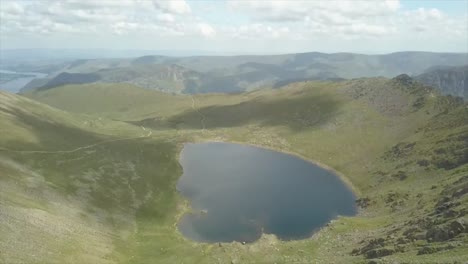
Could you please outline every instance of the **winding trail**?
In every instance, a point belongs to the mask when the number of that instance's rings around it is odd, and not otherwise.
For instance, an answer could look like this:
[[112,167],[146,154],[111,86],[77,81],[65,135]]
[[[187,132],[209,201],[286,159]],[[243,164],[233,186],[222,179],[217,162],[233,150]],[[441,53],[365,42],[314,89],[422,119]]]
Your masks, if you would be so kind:
[[88,145],[76,148],[77,149],[67,150],[52,151],[30,150],[13,150],[5,148],[0,147],[0,151],[12,152],[16,153],[41,154],[64,154],[76,152],[81,150],[88,149],[101,145],[108,143],[120,141],[151,137],[152,133],[152,130],[148,131],[145,127],[141,126],[142,130],[150,132],[146,135],[142,135],[137,137],[122,138],[110,140],[107,140]]
[[191,95],[192,103],[192,109],[194,110],[200,115],[201,119],[200,121],[202,125],[202,131],[205,131],[206,127],[205,126],[205,122],[206,116],[201,113],[198,108],[197,106],[196,108],[196,103],[195,96],[193,95]]

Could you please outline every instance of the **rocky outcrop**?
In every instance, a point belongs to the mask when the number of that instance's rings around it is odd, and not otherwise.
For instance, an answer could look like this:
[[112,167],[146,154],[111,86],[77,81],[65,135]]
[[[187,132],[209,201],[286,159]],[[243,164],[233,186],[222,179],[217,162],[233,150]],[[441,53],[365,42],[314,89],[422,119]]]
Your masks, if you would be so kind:
[[426,238],[428,242],[439,242],[446,241],[462,233],[468,232],[468,226],[466,222],[467,221],[462,218],[453,221],[448,224],[439,226],[436,226],[428,230],[426,234]]
[[402,74],[393,78],[393,80],[401,84],[402,85],[407,86],[414,85],[415,81],[408,75],[406,74]]

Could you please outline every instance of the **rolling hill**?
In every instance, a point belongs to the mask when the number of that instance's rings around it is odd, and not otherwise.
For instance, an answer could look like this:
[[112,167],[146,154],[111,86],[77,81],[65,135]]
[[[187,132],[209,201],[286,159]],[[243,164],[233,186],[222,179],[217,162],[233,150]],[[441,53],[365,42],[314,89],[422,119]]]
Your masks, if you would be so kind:
[[55,87],[59,84],[68,84],[102,82],[110,83],[123,82],[133,84],[140,87],[175,93],[187,93],[191,94],[221,92],[235,93],[263,88],[280,87],[293,82],[312,80],[337,80],[367,77],[392,77],[404,73],[411,75],[417,75],[422,73],[429,67],[438,65],[457,66],[468,64],[468,54],[416,52],[403,52],[380,55],[369,55],[349,53],[334,53],[330,54],[314,52],[295,54],[254,56],[205,56],[183,57],[145,56],[136,58],[79,60],[71,62],[59,70],[51,74],[48,83],[41,82],[31,83],[24,91],[40,87],[47,88]]
[[[450,96],[441,96],[437,91],[414,80],[406,74],[390,79],[381,77],[338,81],[313,81],[292,83],[277,89],[264,89],[236,94],[173,95],[139,88],[129,84],[105,84],[99,83],[62,86],[42,91],[30,91],[21,96],[0,92],[0,125],[5,134],[0,139],[1,192],[0,215],[0,243],[1,261],[42,262],[145,263],[152,260],[161,263],[312,263],[364,263],[368,262],[443,263],[462,262],[468,258],[467,179],[468,165],[468,108],[461,99]],[[182,172],[177,158],[184,142],[225,141],[257,145],[300,156],[336,170],[350,185],[358,196],[359,214],[355,217],[339,217],[308,239],[295,241],[281,241],[270,235],[265,235],[257,242],[244,245],[239,242],[214,244],[198,243],[185,239],[178,233],[175,223],[190,206],[175,190],[176,183]]]

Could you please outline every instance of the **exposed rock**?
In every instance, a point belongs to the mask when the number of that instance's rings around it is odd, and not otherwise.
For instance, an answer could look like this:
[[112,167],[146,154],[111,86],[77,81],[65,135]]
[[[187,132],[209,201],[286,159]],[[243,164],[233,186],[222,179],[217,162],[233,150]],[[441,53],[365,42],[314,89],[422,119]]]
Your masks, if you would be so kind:
[[452,197],[457,198],[458,198],[468,193],[468,185],[466,186],[464,186],[456,191],[452,194]]
[[448,250],[456,248],[456,246],[452,244],[449,244],[445,246],[433,246],[427,245],[419,249],[417,254],[420,255],[426,254],[430,254],[445,250]]
[[426,234],[426,238],[428,242],[438,242],[445,241],[449,239],[450,239],[449,230],[443,227],[436,226],[438,227],[434,227],[428,230]]
[[409,86],[414,84],[415,82],[409,75],[405,74],[401,74],[393,78],[393,80],[405,86]]
[[398,238],[396,242],[397,242],[397,244],[403,245],[408,243],[411,241],[408,239],[403,237],[399,237],[401,238]]
[[[453,202],[451,201],[440,203],[440,200],[435,209],[435,212],[438,214],[446,213],[448,211],[452,209],[452,208],[457,206],[460,205],[460,202]],[[446,199],[444,199],[441,201],[446,201]]]
[[395,253],[395,250],[391,248],[378,248],[367,251],[365,254],[366,258],[371,258],[369,259],[376,258],[380,258],[386,256],[391,255]]
[[365,209],[366,208],[370,205],[370,200],[371,202],[370,198],[366,197],[362,197],[364,198],[360,198],[355,201],[357,205],[361,208]]
[[419,97],[415,100],[414,101],[412,105],[414,108],[419,109],[423,107],[425,105],[426,101],[425,97],[421,96]]
[[385,153],[384,158],[396,159],[408,156],[413,149],[416,143],[406,143],[402,142],[393,146],[390,150]]
[[380,254],[379,251],[373,252],[374,253],[370,253],[368,252],[374,251],[378,249],[382,249],[385,245],[385,239],[381,238],[376,238],[378,239],[373,239],[369,240],[367,244],[361,248],[357,249],[353,249],[351,253],[353,255],[366,255],[370,254],[368,258],[374,258],[376,257],[371,257],[376,254],[378,255]]
[[425,246],[421,248],[418,251],[417,255],[430,254],[437,252],[439,250],[435,247],[429,246]]
[[449,210],[443,213],[443,217],[448,218],[453,218],[461,215],[461,213],[459,211],[451,209],[449,209]]
[[394,178],[396,178],[400,180],[400,181],[404,180],[408,177],[406,173],[405,172],[400,170],[401,171],[399,171],[391,176]]
[[446,241],[456,236],[461,233],[467,232],[468,228],[466,222],[462,217],[451,222],[450,224],[446,225],[442,225],[434,227],[428,230],[426,234],[426,239],[430,242],[439,242]]
[[422,230],[418,227],[412,227],[403,232],[403,234],[407,239],[414,240],[416,239],[416,236],[417,234],[422,232]]
[[461,233],[467,232],[468,231],[468,227],[466,222],[464,219],[460,218],[460,219],[455,220],[451,222],[449,226],[450,226],[450,231],[452,231],[457,235]]

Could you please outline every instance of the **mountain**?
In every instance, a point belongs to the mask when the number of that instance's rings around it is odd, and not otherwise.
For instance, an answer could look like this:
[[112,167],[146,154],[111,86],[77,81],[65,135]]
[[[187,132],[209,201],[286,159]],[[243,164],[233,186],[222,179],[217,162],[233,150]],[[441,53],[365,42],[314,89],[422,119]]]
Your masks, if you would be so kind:
[[[90,74],[100,76],[96,81],[109,83],[122,82],[130,83],[145,88],[154,89],[167,92],[196,94],[200,93],[225,92],[234,93],[264,88],[279,87],[292,82],[311,80],[338,80],[365,77],[391,77],[401,74],[417,75],[423,73],[428,67],[438,65],[459,66],[468,64],[468,54],[416,52],[403,52],[380,55],[370,55],[347,53],[335,53],[331,54],[313,52],[309,53],[276,55],[246,56],[198,56],[188,57],[146,56],[136,58],[114,59],[85,59],[73,61],[50,75],[50,78],[55,78],[64,72],[68,74]],[[40,87],[31,83],[25,90]],[[73,79],[68,84],[76,83]]]
[[79,84],[90,83],[98,81],[100,78],[100,76],[94,73],[71,73],[63,72],[58,75],[52,79],[48,81],[43,85],[38,88],[39,90],[52,88],[68,84]]
[[[336,81],[312,81],[291,83],[284,87],[233,94],[174,95],[141,88],[131,84],[115,84],[99,83],[66,85],[51,89],[27,92],[22,96],[0,92],[0,125],[4,132],[0,138],[0,213],[0,247],[3,262],[51,262],[60,263],[72,261],[99,263],[211,263],[217,259],[229,263],[277,262],[320,263],[358,263],[377,262],[448,263],[461,262],[468,258],[467,179],[468,165],[468,107],[460,98],[440,95],[437,90],[422,84],[407,75],[400,75],[391,79],[381,77]],[[178,194],[175,183],[183,172],[177,160],[184,142],[223,141],[251,144],[298,155],[328,166],[341,174],[358,196],[359,215],[352,217],[339,217],[310,238],[296,241],[281,241],[268,234],[253,244],[229,243],[211,244],[195,242],[182,238],[176,227],[180,216],[190,206]]]
[[[6,69],[5,66],[10,67],[18,63],[37,62],[46,60],[47,61],[65,61],[85,59],[106,58],[129,58],[148,55],[146,54],[158,54],[166,56],[171,56],[178,57],[182,56],[209,55],[220,55],[220,53],[208,51],[196,50],[161,50],[127,49],[46,49],[42,49],[0,49],[0,63],[1,69]],[[233,55],[236,53],[224,52],[224,54],[229,54]]]
[[461,97],[467,100],[468,98],[468,65],[456,67],[444,66],[436,66],[430,68],[422,74],[415,76],[415,79],[425,84],[436,88],[444,94],[448,94]]
[[199,84],[203,76],[196,72],[177,65],[156,65],[138,65],[129,67],[113,68],[109,68],[101,69],[95,72],[89,73],[62,72],[50,79],[46,79],[34,80],[23,88],[22,92],[30,90],[45,90],[68,84],[105,83],[127,83],[136,85],[145,88],[168,92],[180,92],[185,89],[189,89],[191,86]]

